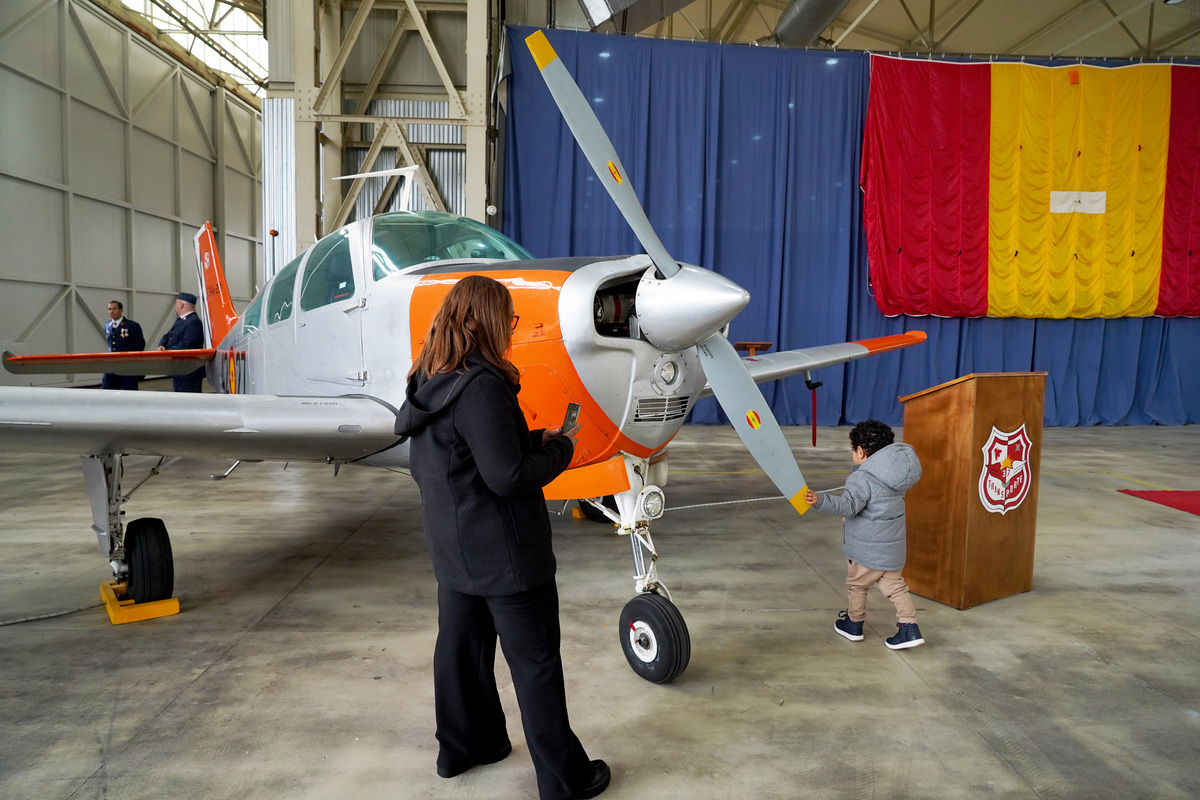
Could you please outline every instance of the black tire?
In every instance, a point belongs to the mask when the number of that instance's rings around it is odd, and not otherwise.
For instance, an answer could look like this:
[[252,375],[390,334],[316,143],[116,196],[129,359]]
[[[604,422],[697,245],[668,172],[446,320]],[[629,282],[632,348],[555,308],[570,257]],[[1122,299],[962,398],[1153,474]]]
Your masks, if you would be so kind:
[[623,608],[620,618],[620,638],[622,649],[629,664],[635,673],[648,681],[661,684],[672,681],[684,672],[690,660],[690,636],[682,615],[669,600],[653,592],[647,592],[634,597]]
[[127,564],[129,568],[126,591],[126,595],[137,603],[142,603],[168,599],[172,596],[174,575],[172,551],[166,527],[160,518],[140,518],[132,521],[127,525],[124,538]]
[[[612,520],[603,514],[601,511],[585,500],[579,500],[579,507],[585,517],[589,520],[594,522],[607,523],[612,524]],[[614,511],[619,511],[614,496],[612,495],[603,496],[602,504],[606,507]]]

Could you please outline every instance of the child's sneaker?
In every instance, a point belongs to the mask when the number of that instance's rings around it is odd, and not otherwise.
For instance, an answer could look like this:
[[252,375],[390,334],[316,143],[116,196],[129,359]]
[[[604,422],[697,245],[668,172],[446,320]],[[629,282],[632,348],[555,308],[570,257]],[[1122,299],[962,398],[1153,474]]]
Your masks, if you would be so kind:
[[923,645],[925,642],[916,623],[897,623],[898,630],[897,634],[885,640],[886,647],[894,650],[910,648]]
[[863,632],[863,621],[856,622],[849,619],[847,610],[841,610],[835,623],[835,631],[851,641],[861,641],[864,639]]

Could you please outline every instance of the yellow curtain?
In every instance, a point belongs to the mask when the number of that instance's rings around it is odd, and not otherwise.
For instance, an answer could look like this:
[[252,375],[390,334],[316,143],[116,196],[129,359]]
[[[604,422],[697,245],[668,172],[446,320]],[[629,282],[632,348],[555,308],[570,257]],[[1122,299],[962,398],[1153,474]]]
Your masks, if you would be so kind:
[[1079,66],[1047,68],[1021,64],[996,64],[992,66],[989,207],[989,315],[1050,318],[1144,316],[1154,313],[1158,296],[1170,105],[1171,78],[1170,65],[1142,65],[1113,69]]

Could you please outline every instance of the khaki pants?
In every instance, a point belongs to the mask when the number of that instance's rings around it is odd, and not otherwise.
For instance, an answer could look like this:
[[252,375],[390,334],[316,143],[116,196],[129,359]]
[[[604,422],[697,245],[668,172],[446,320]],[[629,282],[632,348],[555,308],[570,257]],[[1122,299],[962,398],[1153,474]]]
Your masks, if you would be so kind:
[[896,606],[898,623],[916,623],[916,612],[906,584],[900,571],[884,571],[872,570],[849,560],[846,584],[848,595],[848,616],[851,621],[860,622],[864,620],[866,615],[867,596],[869,588],[877,583],[881,592]]

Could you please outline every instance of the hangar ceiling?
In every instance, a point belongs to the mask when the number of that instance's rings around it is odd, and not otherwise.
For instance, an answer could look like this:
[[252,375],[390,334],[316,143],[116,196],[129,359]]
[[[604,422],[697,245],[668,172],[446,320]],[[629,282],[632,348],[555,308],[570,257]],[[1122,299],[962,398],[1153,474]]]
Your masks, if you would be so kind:
[[[1131,58],[1148,57],[1190,57],[1200,55],[1200,0],[1184,0],[1169,5],[1161,0],[849,0],[814,46],[877,51],[989,55]],[[782,13],[791,4],[785,0],[696,0],[675,13],[640,30],[640,35],[737,43],[775,44],[773,33]]]

